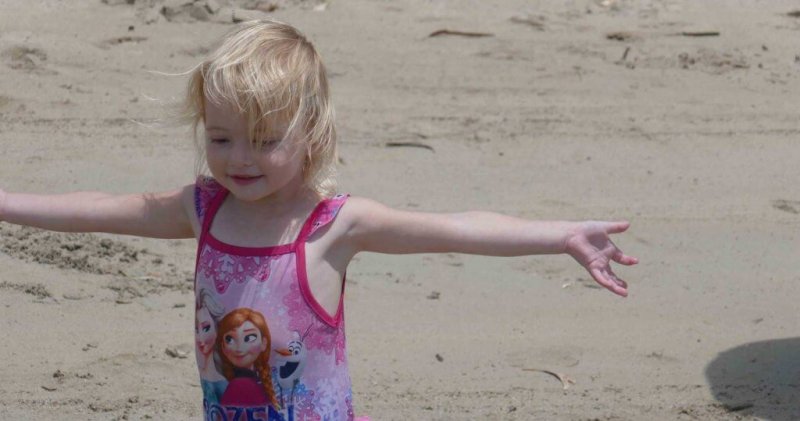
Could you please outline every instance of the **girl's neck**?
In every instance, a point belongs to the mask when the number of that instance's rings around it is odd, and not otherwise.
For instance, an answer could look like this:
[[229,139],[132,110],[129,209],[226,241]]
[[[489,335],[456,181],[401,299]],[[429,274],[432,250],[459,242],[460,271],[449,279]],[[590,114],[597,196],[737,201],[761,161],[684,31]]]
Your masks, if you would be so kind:
[[229,205],[231,210],[241,214],[268,215],[278,218],[295,214],[300,210],[304,210],[310,206],[313,206],[321,200],[320,196],[310,189],[304,187],[290,192],[279,192],[275,194],[256,201],[245,201],[237,199],[235,196],[231,195]]
[[267,247],[292,243],[299,236],[304,222],[319,202],[319,197],[311,192],[289,198],[285,197],[280,201],[263,200],[248,202],[236,198],[232,195],[228,196],[220,208],[214,223],[211,227],[210,234],[215,238],[225,243],[241,247]]

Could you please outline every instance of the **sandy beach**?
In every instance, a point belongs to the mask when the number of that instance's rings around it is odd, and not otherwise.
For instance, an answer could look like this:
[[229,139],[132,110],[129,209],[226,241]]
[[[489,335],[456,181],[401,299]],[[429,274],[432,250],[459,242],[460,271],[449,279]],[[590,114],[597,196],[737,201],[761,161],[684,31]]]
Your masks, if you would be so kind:
[[[444,212],[477,209],[536,219],[628,219],[633,227],[614,239],[622,250],[641,259],[641,265],[617,270],[631,286],[626,300],[601,289],[567,256],[496,258],[454,254],[397,256],[360,253],[349,267],[345,300],[349,357],[356,413],[377,420],[800,420],[800,274],[794,266],[800,255],[800,4],[792,1],[586,0],[334,0],[214,1],[196,0],[7,0],[0,3],[0,188],[13,192],[54,193],[91,190],[119,193],[171,190],[195,180],[195,149],[187,128],[168,123],[170,105],[184,93],[187,72],[237,20],[268,17],[294,24],[315,43],[329,70],[340,135],[340,190],[404,209]],[[192,281],[196,241],[155,240],[105,235],[52,233],[0,223],[0,417],[4,420],[51,419],[84,420],[202,419],[202,396],[195,362]]]

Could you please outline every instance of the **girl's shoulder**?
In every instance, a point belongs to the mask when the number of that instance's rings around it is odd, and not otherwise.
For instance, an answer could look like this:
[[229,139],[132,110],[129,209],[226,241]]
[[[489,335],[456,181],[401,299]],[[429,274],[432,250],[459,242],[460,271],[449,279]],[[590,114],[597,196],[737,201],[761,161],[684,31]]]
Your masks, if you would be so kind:
[[335,219],[343,221],[352,222],[358,219],[368,218],[371,212],[375,212],[380,207],[384,206],[373,200],[362,197],[350,195],[349,193],[341,193],[330,197],[322,199],[315,211],[315,217],[314,224],[324,225]]
[[[368,220],[374,217],[379,217],[385,210],[389,210],[390,208],[374,200],[363,197],[347,195],[346,196],[346,206],[340,206],[341,208],[339,219],[346,220],[351,223],[364,222],[363,220]],[[338,197],[343,195],[338,195],[330,199],[334,203],[339,203]],[[344,204],[343,199],[341,203]]]
[[194,202],[196,214],[199,220],[202,220],[206,210],[214,198],[221,192],[226,189],[212,177],[206,176],[201,176],[196,179],[194,187]]
[[392,209],[371,199],[347,194],[339,194],[322,201],[315,212],[311,222],[314,228],[312,232],[318,228],[335,221],[331,226],[334,236],[341,239],[352,240],[359,235],[374,228],[375,223],[385,219],[385,212]]
[[309,236],[321,228],[331,223],[335,220],[350,197],[349,194],[344,193],[342,194],[337,194],[334,196],[322,199],[318,204],[309,219],[309,230],[308,234]]

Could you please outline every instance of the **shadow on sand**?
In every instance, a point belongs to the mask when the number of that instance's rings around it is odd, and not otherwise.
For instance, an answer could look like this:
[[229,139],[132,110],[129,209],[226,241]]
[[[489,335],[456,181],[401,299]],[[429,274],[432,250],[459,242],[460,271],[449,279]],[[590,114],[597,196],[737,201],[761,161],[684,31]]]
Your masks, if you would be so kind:
[[769,420],[787,421],[800,419],[800,338],[788,338],[747,343],[719,353],[717,357],[709,363],[704,371],[714,397],[730,412],[736,412]]

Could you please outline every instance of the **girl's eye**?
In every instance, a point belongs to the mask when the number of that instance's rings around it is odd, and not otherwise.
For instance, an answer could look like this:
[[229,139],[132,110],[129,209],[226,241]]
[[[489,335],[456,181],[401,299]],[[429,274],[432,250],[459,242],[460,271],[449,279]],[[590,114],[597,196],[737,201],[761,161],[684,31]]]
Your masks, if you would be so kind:
[[256,339],[256,335],[254,334],[249,334],[245,336],[244,341],[246,343],[254,342]]
[[202,327],[204,333],[206,333],[210,331],[210,325],[205,325],[207,326],[203,326],[203,329]]
[[213,144],[224,144],[228,142],[228,139],[224,138],[213,138],[209,141]]
[[280,144],[280,140],[276,139],[268,139],[270,140],[265,140],[260,142],[259,146],[262,148],[270,148],[275,147],[279,142]]
[[226,335],[224,339],[227,345],[233,343],[233,339],[232,336],[228,335]]

